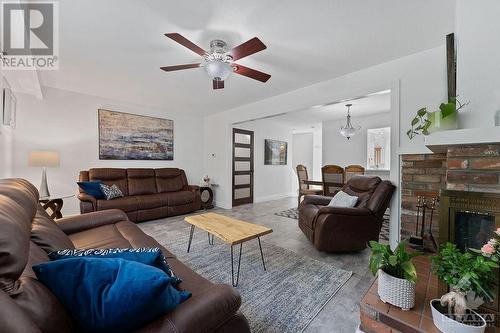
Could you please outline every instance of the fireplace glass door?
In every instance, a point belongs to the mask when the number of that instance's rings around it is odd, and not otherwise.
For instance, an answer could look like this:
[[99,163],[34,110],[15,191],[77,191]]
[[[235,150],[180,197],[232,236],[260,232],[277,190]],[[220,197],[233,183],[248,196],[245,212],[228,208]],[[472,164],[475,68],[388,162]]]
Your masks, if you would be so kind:
[[455,243],[460,250],[464,251],[469,248],[476,249],[480,249],[488,240],[492,238],[496,229],[495,222],[495,216],[488,214],[465,211],[459,211],[455,213],[455,225],[454,237]]

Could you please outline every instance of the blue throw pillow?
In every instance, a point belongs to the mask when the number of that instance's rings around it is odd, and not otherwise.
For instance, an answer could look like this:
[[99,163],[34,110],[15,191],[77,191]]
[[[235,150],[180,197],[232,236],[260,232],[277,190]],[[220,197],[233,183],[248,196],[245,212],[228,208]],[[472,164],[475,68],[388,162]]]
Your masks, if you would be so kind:
[[49,288],[52,292],[71,314],[78,325],[86,332],[129,332],[137,329],[147,324],[156,318],[170,311],[192,295],[189,291],[177,291],[171,284],[170,278],[160,269],[137,262],[114,258],[91,258],[84,257],[46,262],[32,267],[39,281]]
[[66,259],[70,258],[87,257],[114,258],[121,258],[121,259],[134,261],[153,266],[162,270],[172,279],[172,284],[175,286],[182,282],[181,278],[177,277],[168,264],[166,259],[161,251],[158,247],[153,248],[133,248],[129,249],[125,248],[95,249],[66,249],[50,252],[48,256],[52,260]]
[[87,194],[92,196],[96,199],[105,199],[105,197],[101,189],[100,185],[103,182],[99,181],[85,181],[83,182],[77,182],[78,186]]

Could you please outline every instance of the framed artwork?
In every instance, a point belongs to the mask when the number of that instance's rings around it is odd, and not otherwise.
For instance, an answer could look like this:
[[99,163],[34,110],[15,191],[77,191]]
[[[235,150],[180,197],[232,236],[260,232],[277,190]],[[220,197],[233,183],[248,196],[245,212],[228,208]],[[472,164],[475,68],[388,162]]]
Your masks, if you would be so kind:
[[9,88],[4,88],[2,92],[2,124],[6,126],[10,126],[11,128],[15,128],[16,112],[16,105],[17,101],[11,89]]
[[265,139],[265,148],[264,165],[287,165],[287,142],[275,140]]
[[383,128],[367,129],[367,170],[390,170],[390,159],[391,161],[390,152],[390,127]]
[[104,160],[173,160],[174,139],[173,126],[173,120],[99,109],[98,114],[99,138],[99,159]]

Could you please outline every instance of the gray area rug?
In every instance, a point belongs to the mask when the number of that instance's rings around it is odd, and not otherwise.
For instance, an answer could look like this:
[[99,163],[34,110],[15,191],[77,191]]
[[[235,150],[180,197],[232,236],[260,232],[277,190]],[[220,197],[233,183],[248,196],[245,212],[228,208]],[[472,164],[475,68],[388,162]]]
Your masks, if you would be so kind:
[[[262,241],[267,271],[263,271],[257,239],[243,243],[242,259],[239,284],[237,288],[242,298],[241,310],[247,318],[254,333],[266,332],[295,333],[302,331],[351,276],[352,272],[346,271],[325,263],[306,257],[301,256],[289,250]],[[189,229],[164,232],[159,232],[157,225],[153,237],[177,255],[179,259],[206,278],[217,283],[231,283],[230,246],[215,238],[214,245],[208,245],[207,233],[200,230],[195,231],[190,253],[186,252],[189,233]],[[236,259],[239,249],[239,245],[234,247]]]
[[[384,215],[383,221],[380,233],[379,238],[384,241],[389,241],[389,215]],[[285,217],[292,219],[298,220],[298,209],[296,208],[292,208],[276,213],[275,214],[275,215]]]

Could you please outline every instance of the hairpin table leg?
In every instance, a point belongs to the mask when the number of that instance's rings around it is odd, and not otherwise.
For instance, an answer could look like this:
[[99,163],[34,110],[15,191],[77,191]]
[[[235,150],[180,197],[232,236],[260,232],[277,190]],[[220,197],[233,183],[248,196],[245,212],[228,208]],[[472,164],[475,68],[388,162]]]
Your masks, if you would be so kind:
[[214,245],[214,235],[212,235],[208,232],[207,231],[209,245]]
[[258,241],[261,257],[264,270],[265,271],[266,271],[265,260],[264,262],[264,257],[261,244],[260,237],[256,238],[258,239]]
[[231,278],[233,287],[237,287],[239,280],[240,267],[241,261],[242,247],[243,243],[240,243],[239,256],[237,268],[236,282],[235,280],[234,273],[234,268],[233,249],[233,245],[231,245]]
[[191,225],[191,227],[189,239],[187,251],[189,254],[190,248],[192,241],[193,236],[195,227],[194,225]]

